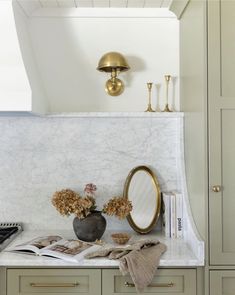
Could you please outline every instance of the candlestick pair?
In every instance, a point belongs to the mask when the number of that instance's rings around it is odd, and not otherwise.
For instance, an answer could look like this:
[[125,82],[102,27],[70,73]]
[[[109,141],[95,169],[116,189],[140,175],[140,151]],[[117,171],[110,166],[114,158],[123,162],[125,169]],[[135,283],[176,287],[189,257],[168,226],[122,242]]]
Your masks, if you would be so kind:
[[[165,107],[163,111],[164,112],[171,112],[173,111],[169,109],[168,98],[168,92],[169,84],[171,77],[170,75],[165,75],[166,87],[166,102]],[[151,92],[153,83],[152,82],[148,82],[147,84],[149,95],[148,107],[147,108],[145,112],[156,112],[155,109],[154,111],[151,105]]]

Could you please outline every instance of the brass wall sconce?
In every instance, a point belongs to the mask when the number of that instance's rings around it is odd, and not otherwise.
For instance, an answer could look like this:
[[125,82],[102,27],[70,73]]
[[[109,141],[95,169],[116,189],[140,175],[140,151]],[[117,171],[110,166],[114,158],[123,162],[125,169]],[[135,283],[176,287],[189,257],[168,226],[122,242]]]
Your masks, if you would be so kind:
[[107,81],[105,85],[105,89],[108,94],[112,96],[117,96],[121,94],[124,90],[124,83],[118,78],[117,78],[120,72],[123,72],[129,70],[130,68],[126,60],[123,55],[117,52],[109,52],[104,55],[101,58],[98,65],[97,70],[101,71],[102,72],[111,73],[111,78]]

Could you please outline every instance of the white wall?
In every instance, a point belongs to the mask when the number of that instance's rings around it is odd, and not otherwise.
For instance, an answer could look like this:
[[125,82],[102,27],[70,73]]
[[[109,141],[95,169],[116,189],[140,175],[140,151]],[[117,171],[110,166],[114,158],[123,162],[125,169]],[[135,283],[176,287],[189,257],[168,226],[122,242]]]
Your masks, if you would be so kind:
[[[46,113],[49,108],[48,105],[47,98],[45,94],[43,85],[41,79],[37,64],[33,52],[29,34],[27,29],[28,27],[27,17],[17,3],[15,2],[12,3],[14,11],[15,25],[17,30],[18,38],[17,43],[20,43],[20,46],[23,57],[24,63],[23,67],[26,66],[27,74],[31,89],[30,90],[30,107],[29,111],[42,113]],[[21,105],[23,103],[19,102],[17,103]],[[10,107],[9,110],[13,110]]]
[[[174,104],[179,110],[179,38],[178,21],[174,18],[76,18],[56,18],[37,17],[29,19],[29,31],[36,60],[45,90],[50,103],[50,112],[71,111],[142,111],[146,109],[147,101],[147,91],[146,82],[154,82],[153,93],[153,103],[156,107],[156,97],[160,95],[161,103],[164,103],[165,92],[164,75],[169,74],[176,77],[170,87],[170,102],[174,96]],[[119,51],[126,56],[131,67],[129,72],[121,74],[120,78],[124,80],[126,87],[125,91],[122,95],[115,98],[107,95],[104,90],[104,85],[109,75],[97,71],[96,67],[101,56],[108,51]]]
[[31,91],[29,83],[24,66],[19,45],[15,26],[14,17],[11,1],[0,1],[0,111],[31,111]]

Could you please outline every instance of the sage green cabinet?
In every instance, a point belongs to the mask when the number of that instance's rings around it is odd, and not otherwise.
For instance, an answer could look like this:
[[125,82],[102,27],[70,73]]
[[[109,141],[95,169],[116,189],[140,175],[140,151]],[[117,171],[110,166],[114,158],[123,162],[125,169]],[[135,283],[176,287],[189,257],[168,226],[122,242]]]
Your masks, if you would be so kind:
[[[88,295],[125,295],[137,293],[130,276],[123,276],[118,269],[36,269],[21,269],[7,269],[6,273],[7,275],[7,295],[61,295],[77,294]],[[179,295],[197,295],[197,269],[179,269],[158,269],[154,278],[150,286],[145,289],[143,295],[151,293],[162,295],[168,295],[177,293]]]
[[180,49],[181,103],[182,109],[185,113],[185,130],[184,134],[185,146],[185,161],[188,190],[193,213],[198,228],[203,236],[207,239],[207,231],[209,235],[208,244],[209,265],[235,265],[235,178],[234,174],[235,160],[235,77],[234,73],[235,63],[235,1],[231,0],[190,0],[180,20]]
[[[205,295],[235,294],[234,278],[222,279],[225,274],[234,274],[235,268],[235,177],[234,169],[235,165],[235,77],[234,73],[235,65],[235,0],[190,0],[180,19],[180,67],[181,87],[180,92],[182,110],[185,114],[184,146],[185,150],[185,164],[188,190],[192,212],[201,235],[207,240],[207,251],[205,275],[204,279]],[[217,269],[223,267],[223,272]],[[224,285],[228,286],[227,290]]]
[[94,295],[101,295],[101,270],[97,269],[7,269],[7,295],[29,295],[33,294],[42,295],[58,295],[56,294],[65,295],[73,294]]
[[0,294],[2,295],[6,295],[6,271],[4,267],[0,267]]
[[[209,200],[210,265],[235,265],[235,184],[235,174],[234,172],[235,164],[235,77],[234,73],[235,63],[235,1],[223,0],[219,1],[208,1],[208,90],[209,112],[209,183],[210,187]],[[213,186],[219,185],[218,192],[213,191]]]
[[218,270],[214,270],[210,271],[210,295],[233,295],[235,292],[235,271],[231,270],[226,270],[222,271]]
[[[181,295],[196,295],[196,269],[158,269],[154,278],[150,286],[146,288],[142,294],[144,295],[151,294],[165,295],[178,293],[176,294]],[[137,292],[131,280],[130,276],[122,276],[119,270],[103,270],[102,281],[102,295],[129,295]]]

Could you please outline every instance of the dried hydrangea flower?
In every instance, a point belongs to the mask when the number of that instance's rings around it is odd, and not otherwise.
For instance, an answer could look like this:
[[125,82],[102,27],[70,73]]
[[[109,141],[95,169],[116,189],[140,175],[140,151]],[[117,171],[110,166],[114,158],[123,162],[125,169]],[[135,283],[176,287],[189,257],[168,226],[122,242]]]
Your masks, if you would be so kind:
[[[77,193],[69,189],[64,189],[60,191],[55,192],[52,198],[52,203],[62,216],[68,216],[74,213],[77,218],[82,219],[86,217],[93,212],[96,208],[96,202],[94,197],[94,193],[97,189],[94,184],[90,183],[91,184],[87,184],[84,190],[87,196],[82,197]],[[125,218],[132,210],[132,205],[130,201],[126,198],[122,197],[114,197],[107,202],[104,206],[102,211],[108,215],[117,217],[121,219]]]
[[56,191],[53,195],[52,199],[52,203],[59,212],[60,214],[64,216],[68,216],[73,213],[74,213],[75,208],[74,207],[74,203],[80,198],[79,194],[78,194],[70,189],[64,189],[60,191]]
[[132,205],[130,201],[127,198],[123,197],[115,197],[111,199],[104,205],[103,210],[103,212],[110,216],[115,216],[119,218],[119,219],[123,219],[127,217],[131,211],[132,209]]
[[91,183],[87,184],[86,185],[84,191],[85,192],[87,196],[94,196],[95,192],[97,189],[96,185],[95,185]]

